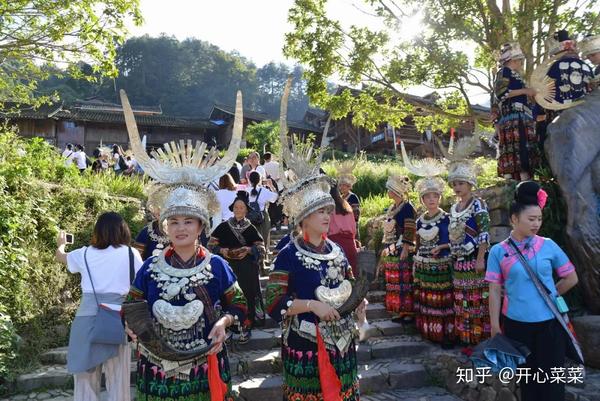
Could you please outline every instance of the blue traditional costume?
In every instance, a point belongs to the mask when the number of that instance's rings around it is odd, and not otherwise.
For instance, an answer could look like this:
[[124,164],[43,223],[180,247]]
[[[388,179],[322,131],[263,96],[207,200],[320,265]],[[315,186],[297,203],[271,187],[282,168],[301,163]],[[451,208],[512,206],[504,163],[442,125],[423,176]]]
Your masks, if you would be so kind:
[[[452,343],[455,337],[452,271],[452,259],[450,254],[449,225],[449,214],[438,207],[437,211],[431,216],[427,210],[416,220],[416,242],[414,259],[414,307],[416,318],[416,326],[423,338],[439,343],[448,344]],[[416,182],[415,188],[422,203],[425,195],[430,194],[437,194],[440,202],[447,184],[438,176],[445,171],[445,165],[437,160],[430,158],[414,162],[410,160],[402,142],[401,144],[402,154],[405,166],[412,174],[423,177]],[[439,252],[433,252],[436,247]]]
[[[414,257],[415,307],[417,328],[423,337],[431,341],[448,343],[453,341],[455,336],[452,271],[452,261],[449,248],[449,214],[440,209],[432,217],[426,211],[416,221],[416,253]],[[420,197],[428,193],[435,193],[442,196],[445,184],[439,177],[429,177],[419,180],[416,185]],[[436,254],[432,254],[433,249],[442,246],[446,246]]]
[[[527,173],[532,176],[540,161],[540,155],[535,128],[535,120],[533,114],[533,106],[527,95],[522,95],[509,97],[512,91],[525,89],[526,85],[519,72],[504,65],[498,72],[495,79],[494,92],[495,102],[498,106],[499,116],[497,121],[499,145],[498,175],[502,177],[509,176],[519,181],[521,172]],[[502,50],[500,61],[506,63],[511,60],[525,59],[518,44],[505,44]]]
[[[386,183],[387,189],[403,197],[404,201],[393,205],[387,210],[382,243],[388,250],[388,254],[381,258],[380,266],[385,273],[386,288],[385,303],[386,310],[393,313],[398,317],[412,317],[414,313],[413,306],[412,248],[414,245],[416,225],[415,226],[416,212],[407,195],[411,188],[410,179],[405,176],[390,176]],[[411,251],[404,260],[399,260],[404,245],[409,245]]]
[[[336,321],[321,321],[316,314],[309,312],[290,316],[286,314],[295,299],[317,300],[338,309],[349,297],[352,291],[352,272],[342,249],[326,238],[318,248],[299,237],[294,237],[278,254],[266,288],[266,310],[272,318],[282,323],[282,347],[281,352],[284,374],[283,399],[290,401],[327,401],[332,400],[353,401],[359,399],[359,385],[357,373],[356,340],[358,336],[357,325],[353,313]],[[296,224],[300,225],[305,218],[323,208],[333,210],[335,204],[330,194],[330,180],[319,172],[320,156],[316,164],[311,163],[310,156],[290,152],[285,127],[285,107],[290,87],[289,80],[282,102],[282,124],[281,136],[283,160],[294,173],[284,183],[285,190],[282,195],[285,214]],[[320,157],[325,150],[322,143]]]
[[[488,286],[484,279],[485,273],[485,268],[480,273],[476,269],[477,259],[480,246],[489,246],[489,215],[486,204],[482,199],[473,196],[464,209],[460,209],[458,202],[451,206],[449,221],[449,230],[450,248],[453,259],[453,275],[454,297],[455,329],[457,339],[465,344],[477,344],[491,335],[491,327],[489,319],[489,297]],[[448,180],[449,184],[458,181],[466,182],[474,189],[477,185],[477,175],[476,168],[467,158],[472,151],[472,147],[478,145],[479,139],[475,137],[461,139],[459,144],[451,157],[451,162],[449,166]]]
[[[146,261],[137,275],[123,309],[125,319],[132,330],[136,327],[147,331],[137,339],[136,349],[138,354],[136,387],[138,400],[153,401],[157,400],[186,401],[196,400],[213,401],[234,400],[231,391],[231,379],[226,346],[217,355],[207,354],[210,344],[209,334],[220,317],[228,315],[229,322],[242,322],[247,314],[246,302],[232,270],[225,260],[208,252],[203,246],[198,246],[195,255],[187,261],[180,258],[173,246],[169,246]],[[213,148],[206,157],[203,144],[197,143],[195,149],[190,146],[165,146],[167,154],[173,157],[162,159],[157,154],[153,160],[149,158],[142,147],[132,111],[126,96],[122,91],[121,96],[131,144],[144,171],[155,180],[149,190],[160,202],[160,226],[171,217],[183,216],[197,218],[206,230],[211,230],[210,218],[221,214],[215,194],[205,185],[228,171],[238,153],[241,136],[241,94],[238,95],[232,142],[225,156],[219,161],[210,160]],[[134,315],[133,305],[147,309],[144,314]],[[152,335],[157,336],[160,341],[146,340]],[[174,355],[171,360],[163,355]],[[178,159],[177,164],[169,162]]]

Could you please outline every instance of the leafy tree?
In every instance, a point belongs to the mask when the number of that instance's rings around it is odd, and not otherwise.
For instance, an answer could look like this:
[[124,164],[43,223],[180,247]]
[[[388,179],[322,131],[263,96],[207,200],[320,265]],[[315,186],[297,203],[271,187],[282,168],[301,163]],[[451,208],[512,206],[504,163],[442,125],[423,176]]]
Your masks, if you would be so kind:
[[75,68],[80,60],[89,60],[94,73],[114,76],[117,72],[114,63],[116,53],[115,44],[123,41],[126,33],[125,21],[130,18],[138,25],[142,20],[139,8],[139,0],[60,0],[54,1],[0,0],[0,89],[0,102],[11,102],[31,104],[39,104],[49,98],[36,96],[37,81],[48,77],[50,71],[46,66],[62,65],[68,67],[67,72],[81,77],[81,69]]
[[[329,16],[326,10],[327,0],[296,0],[289,12],[289,21],[294,28],[286,36],[285,54],[304,65],[309,97],[316,105],[331,110],[334,118],[353,113],[355,124],[371,129],[384,121],[401,127],[403,117],[416,111],[407,101],[402,89],[412,85],[425,85],[449,94],[449,99],[440,99],[438,107],[432,109],[438,113],[438,127],[454,124],[473,115],[468,93],[474,90],[491,92],[496,67],[494,53],[505,41],[518,41],[526,55],[526,77],[530,74],[547,52],[546,39],[559,28],[567,28],[575,32],[597,32],[600,24],[599,3],[591,0],[505,0],[501,2],[478,0],[363,0],[365,11],[378,17],[386,27],[379,31],[362,26],[343,27],[341,22]],[[421,9],[423,32],[418,36],[408,39],[397,37],[403,21],[414,14]],[[353,94],[349,89],[333,94],[327,92],[327,80],[334,75],[354,86],[363,86],[359,95]],[[418,126],[424,126],[431,122],[416,115],[415,120]],[[473,57],[464,48],[476,48]]]
[[291,74],[294,78],[288,103],[289,119],[294,120],[301,120],[309,104],[306,92],[306,83],[302,76],[304,70],[299,66],[295,66],[292,70],[284,64],[278,64],[271,62],[258,69],[256,75],[258,90],[257,105],[262,112],[272,116],[279,116],[280,102],[288,76]]
[[266,151],[270,151],[272,153],[278,154],[281,146],[279,135],[279,122],[266,120],[259,123],[253,123],[248,126],[245,133],[247,141],[251,143],[253,148],[258,149],[263,153]]

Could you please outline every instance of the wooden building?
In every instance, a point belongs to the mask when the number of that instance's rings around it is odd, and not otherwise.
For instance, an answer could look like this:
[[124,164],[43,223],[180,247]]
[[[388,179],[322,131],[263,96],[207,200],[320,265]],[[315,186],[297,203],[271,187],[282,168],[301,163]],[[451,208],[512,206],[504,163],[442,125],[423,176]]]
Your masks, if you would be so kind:
[[[394,128],[387,124],[382,124],[374,131],[370,131],[363,128],[354,126],[352,122],[352,115],[351,114],[341,119],[331,121],[328,135],[330,139],[330,147],[344,152],[353,153],[361,152],[385,154],[391,155],[400,151],[400,139],[404,142],[408,151],[422,156],[440,156],[439,150],[432,139],[432,133],[419,132],[416,127],[412,116],[405,117],[403,127]],[[421,114],[430,113],[430,109],[435,106],[437,94],[433,93],[426,96],[403,95],[405,100],[415,106],[417,112]],[[328,116],[327,111],[311,108],[306,113],[304,118],[305,123],[322,129]],[[473,134],[474,129],[474,119],[467,119],[454,129],[456,137]],[[481,120],[489,120],[489,108],[476,105],[472,106],[475,112],[475,117]],[[359,90],[353,90],[353,93],[358,94]],[[346,88],[340,88],[339,93]],[[396,140],[396,147],[393,145]]]
[[[210,122],[221,127],[215,134],[218,139],[218,145],[228,144],[232,135],[233,121],[235,113],[234,107],[219,104],[215,104],[210,114],[209,118]],[[310,124],[304,121],[292,121],[288,120],[288,129],[290,133],[297,134],[302,138],[311,133],[315,135],[317,145],[320,141],[324,128],[317,125]],[[244,119],[244,132],[248,125],[255,122],[260,122],[269,120],[278,122],[279,116],[270,116],[266,114],[244,109],[243,113]]]
[[[108,146],[117,144],[127,148],[129,140],[122,109],[120,105],[93,101],[94,102],[80,102],[69,105],[45,105],[36,110],[30,109],[21,109],[19,113],[2,114],[5,118],[19,127],[20,134],[25,137],[41,137],[61,149],[68,143],[77,144],[83,144],[89,152],[101,143]],[[193,119],[167,116],[163,114],[160,107],[154,107],[132,106],[141,138],[146,135],[147,148],[159,147],[165,142],[182,139],[205,140],[214,136],[219,127],[211,123],[206,119]]]

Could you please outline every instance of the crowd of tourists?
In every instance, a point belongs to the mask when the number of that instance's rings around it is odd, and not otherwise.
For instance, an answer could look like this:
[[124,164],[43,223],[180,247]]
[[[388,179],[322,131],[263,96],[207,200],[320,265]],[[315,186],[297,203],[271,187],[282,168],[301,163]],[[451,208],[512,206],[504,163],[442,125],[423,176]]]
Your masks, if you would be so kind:
[[[129,400],[129,349],[123,334],[117,341],[98,340],[104,332],[97,326],[103,305],[122,305],[124,330],[137,349],[136,388],[138,400],[233,400],[231,371],[227,351],[228,333],[233,332],[233,341],[247,342],[268,315],[282,326],[281,350],[284,400],[359,400],[357,345],[364,337],[366,299],[355,299],[355,282],[362,274],[358,261],[362,245],[357,231],[362,201],[353,192],[355,163],[338,163],[335,178],[324,175],[319,162],[282,152],[279,163],[271,153],[251,153],[242,164],[236,162],[242,127],[236,122],[230,147],[222,159],[208,161],[194,172],[162,160],[151,166],[144,157],[135,163],[152,178],[147,205],[152,218],[132,243],[128,225],[115,212],[100,215],[89,246],[66,252],[66,233],[59,234],[57,257],[73,273],[81,273],[82,300],[69,337],[68,370],[75,375],[75,400],[97,400],[103,366],[111,400]],[[495,90],[499,147],[498,174],[519,181],[509,214],[512,231],[505,240],[490,246],[490,218],[485,201],[477,196],[477,170],[469,157],[468,138],[443,164],[434,160],[414,162],[404,155],[404,166],[420,179],[413,186],[408,176],[390,175],[385,183],[392,205],[386,210],[378,272],[385,284],[385,307],[400,325],[414,325],[422,337],[445,348],[461,347],[465,352],[499,334],[531,351],[521,362],[534,371],[548,372],[563,365],[572,340],[562,319],[566,306],[562,298],[578,281],[574,266],[556,242],[538,235],[548,194],[532,178],[542,162],[545,127],[560,111],[552,105],[576,102],[594,87],[594,71],[578,56],[576,44],[565,31],[559,31],[547,76],[556,81],[555,99],[541,105],[532,103],[537,91],[526,86],[521,74],[524,56],[516,43],[502,46]],[[521,400],[565,400],[564,383],[521,383]],[[101,165],[124,173],[130,169],[118,161],[131,158],[116,145],[108,156],[100,154]],[[600,37],[588,37],[582,42],[583,55],[596,65],[600,64]],[[283,226],[290,232],[277,246],[277,258],[269,254],[270,232]],[[263,295],[259,277],[267,260],[272,262],[267,285]],[[447,211],[441,209],[448,186],[456,197]],[[67,146],[64,157],[79,166],[78,156],[66,152],[74,148]],[[131,142],[140,141],[136,131],[129,132]],[[127,312],[141,305],[146,314]],[[415,191],[419,203],[411,203],[409,195]],[[287,133],[281,132],[282,146],[287,146]]]

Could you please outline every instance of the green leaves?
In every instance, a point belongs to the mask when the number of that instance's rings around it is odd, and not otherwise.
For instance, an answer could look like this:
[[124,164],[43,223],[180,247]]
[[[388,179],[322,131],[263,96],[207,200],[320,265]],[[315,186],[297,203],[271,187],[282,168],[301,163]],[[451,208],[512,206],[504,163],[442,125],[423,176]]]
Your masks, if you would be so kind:
[[48,97],[40,97],[36,94],[37,82],[47,77],[47,70],[41,67],[45,64],[52,65],[72,66],[83,60],[89,61],[94,67],[95,72],[114,77],[117,71],[114,64],[115,44],[123,41],[126,33],[124,21],[131,20],[138,25],[142,21],[138,0],[60,0],[54,1],[0,0],[0,56],[4,62],[0,66],[0,102],[10,102],[34,105],[50,101]]
[[[576,33],[595,33],[600,29],[600,2],[573,3],[566,0],[509,0],[501,2],[474,0],[365,0],[358,7],[380,19],[382,28],[378,31],[364,24],[346,26],[327,13],[327,0],[296,0],[288,14],[292,29],[286,36],[285,55],[299,61],[306,69],[307,88],[311,102],[332,112],[334,119],[352,114],[354,125],[370,129],[413,112],[407,104],[400,101],[408,87],[421,85],[426,86],[449,98],[443,102],[456,103],[456,92],[462,97],[464,107],[429,108],[427,112],[437,114],[428,118],[427,124],[440,129],[455,126],[457,121],[473,117],[467,97],[474,94],[491,93],[496,66],[495,53],[505,41],[518,40],[527,57],[526,75],[530,74],[546,52],[545,40],[556,30],[565,27]],[[411,18],[418,10],[423,16],[420,26],[414,26],[419,31],[407,38],[402,36],[402,25],[411,23]],[[334,94],[327,92],[327,79],[335,79],[353,86],[359,92],[340,91]],[[426,126],[423,119],[420,128]]]
[[[113,210],[119,212],[129,224],[133,234],[140,231],[143,219],[138,199],[117,197],[119,195],[142,197],[143,180],[125,177],[115,177],[109,173],[102,175],[80,175],[74,166],[67,168],[57,151],[40,138],[25,140],[4,126],[0,131],[0,382],[24,365],[34,363],[42,350],[48,347],[64,345],[66,338],[60,332],[60,326],[68,325],[73,315],[79,292],[79,277],[67,273],[65,266],[57,263],[54,259],[57,231],[62,228],[75,234],[76,243],[71,249],[88,244],[95,219],[102,211]],[[23,340],[20,349],[15,347],[15,335],[18,331]]]
[[267,120],[259,123],[254,122],[247,127],[245,132],[246,140],[251,144],[254,149],[259,149],[260,154],[266,151],[276,154],[278,154],[280,149],[281,143],[279,137],[279,121],[271,121]]

